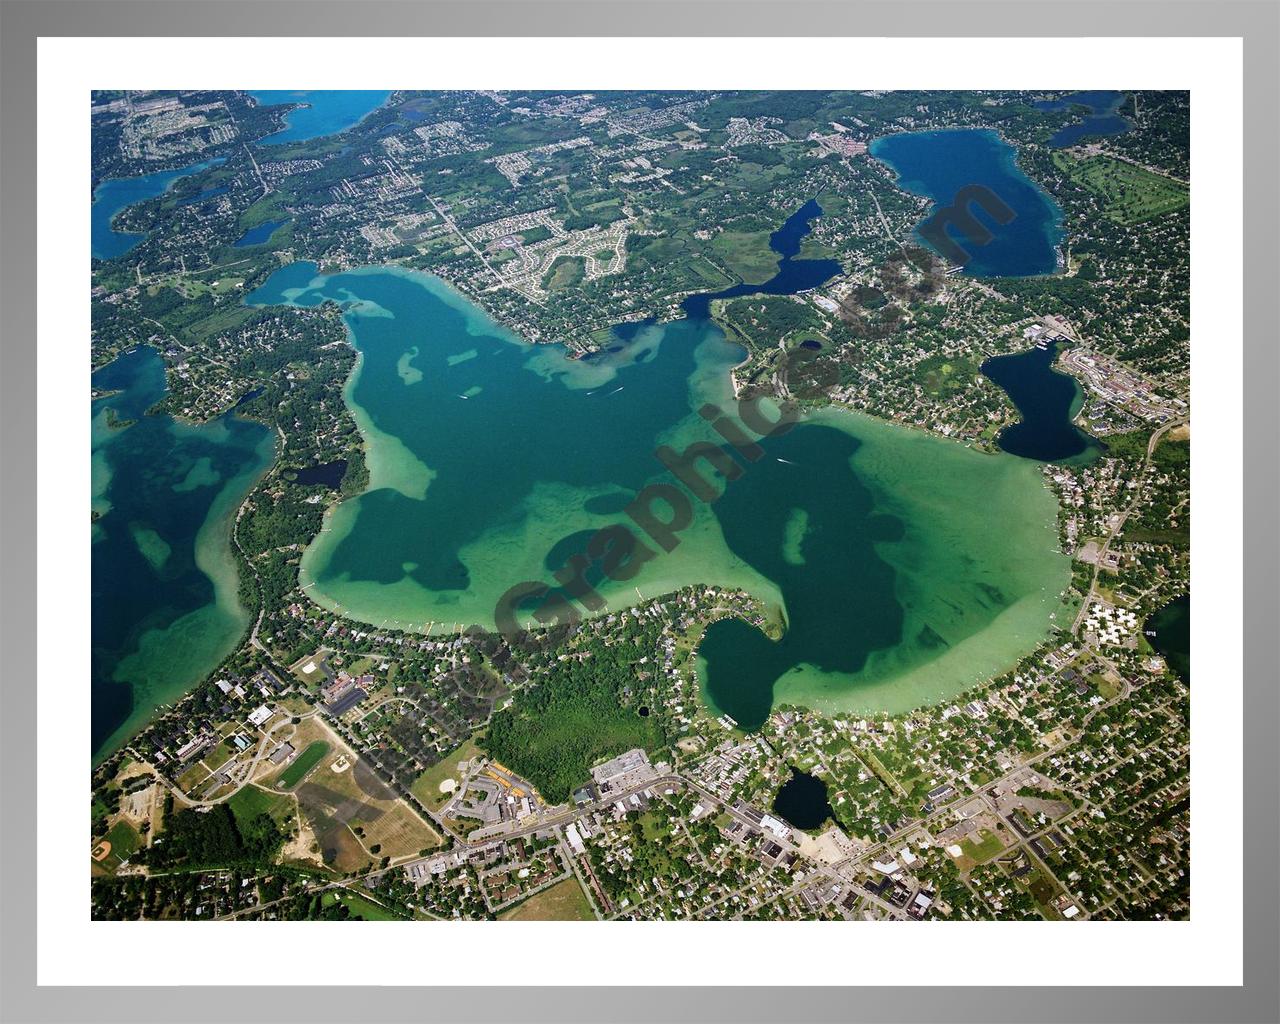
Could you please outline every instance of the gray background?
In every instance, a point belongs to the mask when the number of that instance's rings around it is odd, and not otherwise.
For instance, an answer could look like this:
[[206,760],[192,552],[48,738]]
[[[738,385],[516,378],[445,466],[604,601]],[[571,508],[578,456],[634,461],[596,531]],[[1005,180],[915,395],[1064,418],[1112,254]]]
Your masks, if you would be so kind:
[[[3,717],[0,726],[0,1020],[273,1021],[429,1020],[518,1021],[853,1020],[981,1022],[1109,1020],[1162,1021],[1280,1021],[1277,842],[1280,771],[1277,753],[1278,502],[1277,355],[1278,124],[1280,11],[1275,0],[1078,2],[777,2],[693,0],[678,2],[406,2],[402,0],[206,0],[199,2],[0,0],[0,331],[0,489],[0,556]],[[535,989],[401,988],[35,988],[34,788],[35,686],[35,283],[36,37],[45,36],[448,36],[453,35],[920,36],[1228,36],[1245,38],[1245,503],[1244,894],[1244,986],[1240,988],[683,988]],[[1010,924],[973,963],[979,981],[998,963],[998,947],[1018,926]],[[956,44],[956,64],[993,59],[970,45]],[[353,928],[343,941],[382,941],[375,929]],[[1070,45],[1060,57],[1046,55],[1046,84],[1050,86],[1055,59],[1070,60]],[[851,977],[865,978],[873,963],[851,960]],[[1198,680],[1198,699],[1213,699],[1211,678]],[[46,679],[44,684],[76,687],[76,680]],[[222,933],[234,951],[235,929]],[[1202,836],[1199,856],[1212,855]],[[856,50],[848,72],[856,78]]]

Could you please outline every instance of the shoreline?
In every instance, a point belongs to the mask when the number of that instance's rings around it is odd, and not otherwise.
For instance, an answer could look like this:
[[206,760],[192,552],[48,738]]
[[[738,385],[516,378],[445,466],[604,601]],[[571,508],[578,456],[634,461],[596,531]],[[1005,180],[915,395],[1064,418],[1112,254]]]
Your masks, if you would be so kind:
[[[446,635],[451,631],[444,622],[419,623],[368,614],[361,615],[324,591],[314,572],[315,560],[335,541],[321,542],[321,537],[334,531],[334,520],[349,503],[385,486],[420,498],[434,474],[422,463],[423,474],[407,489],[404,480],[389,479],[378,467],[387,463],[384,441],[396,440],[382,437],[361,405],[352,397],[366,362],[344,310],[345,341],[356,354],[356,360],[342,387],[343,399],[360,432],[362,454],[369,469],[369,482],[359,494],[339,497],[324,510],[321,529],[305,546],[298,570],[298,587],[305,598],[319,609],[350,622],[358,622],[374,628],[389,628],[424,636]],[[559,347],[567,360],[575,351],[560,340],[531,340],[504,324],[453,283],[439,275],[394,263],[365,264],[341,270],[337,273],[362,274],[391,273],[413,281],[464,313],[472,311],[485,318],[503,339],[529,351]],[[904,429],[915,436],[951,441],[958,446],[982,454],[1018,458],[998,448],[991,450],[965,439],[947,436],[918,424],[880,417],[845,402],[831,401],[826,404],[807,408],[803,413],[805,422],[820,422],[825,415],[848,416],[879,427]],[[729,339],[710,308],[706,321],[730,343],[744,350],[743,358],[728,368],[727,382],[734,399],[739,398],[743,386],[735,372],[752,361],[751,350]],[[616,609],[612,601],[599,613],[585,613],[586,617],[610,613],[665,594],[659,581],[658,592],[646,600],[636,592],[636,600],[627,599],[632,590],[622,588],[611,598],[624,598]],[[1034,185],[1017,164],[1017,148],[997,129],[976,127],[972,130],[992,132],[1011,150],[1005,156],[1019,173]],[[753,598],[776,609],[783,621],[786,613],[777,594],[773,599],[762,597],[754,587],[747,591]],[[234,412],[234,407],[204,421],[170,414],[175,421],[200,426]],[[241,497],[241,506],[275,462],[274,454],[261,475]],[[249,305],[286,305],[296,308],[308,308],[295,301],[296,296],[279,303],[245,303]],[[893,173],[900,188],[901,175],[892,165],[871,153],[871,157]],[[336,276],[315,267],[311,282]],[[265,425],[256,417],[237,414],[241,419]],[[623,322],[655,318],[636,315]],[[332,302],[342,305],[337,299],[325,299],[320,305]],[[1061,258],[1061,246],[1055,246],[1055,253]],[[689,320],[687,313],[673,319]],[[1058,213],[1059,224],[1062,212],[1049,200]],[[921,200],[927,198],[906,190]],[[687,585],[676,579],[673,584]]]
[[[354,502],[375,491],[388,487],[414,499],[423,499],[435,473],[396,438],[381,432],[354,396],[367,362],[348,312],[357,315],[361,299],[350,309],[343,308],[346,343],[356,352],[356,360],[342,387],[342,398],[357,426],[369,479],[361,493],[339,498],[325,508],[320,531],[305,545],[298,569],[298,587],[307,600],[318,608],[346,620],[423,635],[437,635],[449,631],[442,620],[429,619],[424,623],[406,618],[348,607],[337,595],[325,590],[320,579],[324,570],[317,571],[317,562],[329,563],[327,558],[355,526]],[[504,324],[452,282],[438,275],[397,263],[360,265],[338,272],[355,275],[387,273],[412,281],[464,315],[468,334],[482,333],[472,328],[471,317],[482,317],[488,332],[530,351],[548,346],[559,348],[565,360],[581,354],[563,341],[527,339]],[[944,438],[963,448],[986,455],[1008,454],[998,448],[993,452],[969,440],[942,435],[919,425],[875,416],[847,403],[830,401],[823,405],[804,410],[804,421],[819,422],[828,417],[851,417],[849,423],[865,422],[886,429],[907,428],[907,433],[919,437]],[[750,349],[730,340],[713,307],[708,306],[706,324],[744,354],[726,370],[728,390],[736,401],[743,390],[736,371],[752,361]],[[313,308],[296,300],[309,292],[324,288],[325,282],[337,275],[324,273],[313,261],[298,261],[310,264],[314,271],[305,286],[290,295],[285,288],[282,293],[283,302],[255,302],[246,305],[288,305],[297,308]],[[1034,188],[1039,188],[1018,166],[1017,149],[998,129],[978,127],[972,130],[988,132],[1003,144],[1002,162]],[[1046,195],[1046,201],[1054,215],[1050,222],[1061,230],[1061,209]],[[894,166],[871,152],[871,157],[894,174],[899,189],[903,177]],[[624,597],[621,607],[632,607],[631,591],[620,587],[610,598]],[[336,302],[342,309],[346,304],[325,296],[315,306]],[[393,442],[404,451],[398,455],[388,448]],[[1060,265],[1062,250],[1055,244],[1055,256]],[[747,591],[762,601],[756,586]],[[598,615],[614,610],[609,603]],[[677,319],[691,320],[688,312]],[[636,600],[645,600],[636,588]]]
[[[90,754],[94,767],[130,742],[166,707],[178,702],[202,682],[242,643],[252,615],[240,602],[240,561],[233,544],[234,527],[244,503],[277,464],[276,434],[258,420],[237,416],[238,421],[261,428],[263,437],[252,447],[253,458],[242,472],[220,481],[202,521],[191,539],[194,570],[208,580],[213,593],[208,603],[183,612],[164,625],[141,632],[129,648],[120,650],[112,671],[112,680],[128,686],[133,709]],[[186,653],[204,650],[209,667],[191,668],[180,673],[181,682],[173,682],[174,659],[158,655],[155,648],[172,635],[182,641]],[[154,409],[154,404],[145,416],[165,416],[180,433],[198,433],[229,414],[224,413],[206,422],[188,421]],[[103,493],[92,495],[93,527],[110,508],[105,489],[110,483],[105,480]],[[111,436],[99,440],[99,451],[123,433],[116,424],[110,424]],[[227,633],[231,638],[216,643],[210,631]],[[97,395],[90,400],[92,408],[111,395]],[[113,389],[114,396],[128,393],[129,385]],[[148,346],[163,366],[163,356],[154,346]],[[137,351],[136,345],[116,358]],[[118,679],[121,672],[136,677]],[[115,411],[106,405],[104,412],[109,415]],[[159,700],[143,700],[149,693]],[[164,387],[167,394],[167,366]]]
[[932,252],[940,256],[919,232],[919,227],[934,210],[944,205],[944,201],[929,194],[915,191],[904,184],[905,176],[891,161],[875,152],[876,143],[907,135],[932,135],[961,132],[981,132],[994,135],[1007,149],[999,155],[1021,178],[1041,195],[1051,211],[1050,226],[1053,232],[1045,238],[1055,252],[1055,264],[1052,270],[1027,274],[961,275],[994,280],[1062,276],[1068,268],[1065,264],[1063,246],[1067,239],[1065,227],[1065,212],[1051,193],[1028,174],[1019,161],[1020,152],[1018,144],[1009,138],[999,127],[979,125],[930,129],[905,129],[878,136],[868,143],[867,156],[893,175],[892,184],[903,193],[927,202],[926,215],[913,227],[913,237]]
[[[188,611],[165,626],[141,634],[134,649],[123,656],[117,664],[117,672],[132,659],[148,660],[148,650],[170,633],[180,634],[187,629],[202,631],[208,627],[206,620],[224,615],[239,624],[233,639],[216,645],[221,652],[210,669],[202,670],[189,682],[173,683],[160,694],[162,698],[143,711],[137,710],[137,693],[132,682],[129,686],[136,706],[129,716],[91,753],[94,768],[128,744],[168,707],[174,706],[188,696],[241,646],[252,624],[253,611],[240,602],[241,559],[234,543],[234,529],[242,507],[273,468],[276,455],[275,434],[270,432],[264,438],[272,450],[261,468],[251,468],[225,481],[195,536],[193,550],[196,567],[209,580],[215,594],[208,604]],[[221,551],[224,530],[226,551]]]
[[[1051,634],[1059,597],[1055,585],[1043,595],[1026,593],[971,633],[965,634],[957,671],[943,666],[951,651],[917,662],[899,664],[874,662],[849,677],[852,683],[840,696],[782,688],[777,700],[813,706],[890,713],[940,702],[1011,666]],[[1024,484],[1035,490],[1030,504],[1042,508],[1046,556],[1053,560],[1067,559],[1056,543],[1058,506],[1056,494],[1048,487],[1040,464],[1000,451],[990,451],[955,437],[947,437],[919,425],[883,419],[847,404],[832,403],[804,411],[804,423],[837,427],[864,442],[868,452],[899,446],[907,436],[916,450],[970,452],[991,467],[1008,466],[1008,473],[995,470],[995,479],[1016,479],[1013,494]],[[364,607],[359,592],[327,592],[318,578],[317,565],[341,538],[334,536],[348,526],[340,519],[348,503],[388,483],[372,470],[379,461],[380,438],[361,429],[361,438],[371,469],[369,487],[359,495],[340,499],[326,508],[322,532],[305,548],[298,583],[310,605],[347,622],[424,637],[453,636],[475,616],[457,614],[445,604],[408,615],[396,613],[397,600],[391,599],[382,608]],[[577,609],[584,619],[610,614],[668,595],[691,583],[687,578],[667,572],[643,584],[639,593],[628,584],[600,590],[608,604],[597,613]],[[777,589],[735,574],[731,577],[700,576],[696,581],[704,585],[744,590],[774,619],[785,622],[786,610]],[[488,320],[493,320],[442,279],[397,266],[394,273],[414,278],[434,278],[437,295],[441,288]],[[367,365],[361,352],[343,393],[358,423],[367,416],[351,394]],[[954,677],[937,692],[921,692],[919,680],[935,677],[940,671]],[[749,355],[725,367],[724,388],[733,392],[734,369],[750,359]],[[412,580],[379,586],[404,586],[406,608],[414,602]],[[907,564],[890,558],[899,578],[899,587]],[[892,484],[868,479],[878,494]],[[349,343],[360,352],[354,330],[348,322]],[[516,342],[527,352],[536,346],[516,337]],[[710,317],[706,325],[724,335]],[[369,267],[362,272],[378,274],[383,268]],[[479,605],[463,596],[463,605]],[[855,681],[863,674],[871,676],[861,683]],[[422,588],[428,603],[432,592]],[[824,677],[830,689],[833,677]],[[705,691],[700,672],[699,688]]]

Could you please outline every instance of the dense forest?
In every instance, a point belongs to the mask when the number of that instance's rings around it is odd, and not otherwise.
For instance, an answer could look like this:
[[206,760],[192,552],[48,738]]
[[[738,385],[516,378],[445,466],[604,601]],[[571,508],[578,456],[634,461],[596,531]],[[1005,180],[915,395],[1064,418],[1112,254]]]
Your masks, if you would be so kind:
[[146,862],[152,869],[191,868],[206,866],[247,866],[272,864],[284,837],[273,819],[265,813],[260,814],[243,826],[238,825],[228,804],[222,803],[209,808],[188,809],[165,815],[166,823],[164,834],[146,853]]
[[658,667],[653,660],[661,624],[645,619],[623,640],[610,646],[592,645],[550,665],[537,687],[519,692],[510,706],[494,715],[482,746],[498,761],[530,780],[548,803],[565,801],[574,789],[590,780],[590,768],[600,761],[637,746],[654,751],[664,747],[665,737],[656,717],[643,715]]

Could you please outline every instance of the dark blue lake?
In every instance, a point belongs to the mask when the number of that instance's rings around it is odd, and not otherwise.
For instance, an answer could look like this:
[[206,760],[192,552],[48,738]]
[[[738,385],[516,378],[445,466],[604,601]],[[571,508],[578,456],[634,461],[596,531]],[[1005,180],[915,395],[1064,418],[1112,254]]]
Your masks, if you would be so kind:
[[1078,122],[1061,128],[1050,139],[1048,144],[1055,148],[1065,148],[1076,145],[1087,138],[1106,137],[1125,133],[1132,127],[1129,121],[1116,113],[1126,96],[1123,92],[1112,90],[1079,91],[1054,100],[1037,101],[1035,105],[1039,110],[1056,111],[1077,107],[1086,108],[1090,112]]
[[1126,94],[1116,90],[1082,90],[1051,100],[1036,100],[1034,104],[1037,109],[1049,111],[1067,110],[1074,106],[1086,107],[1093,113],[1112,111],[1119,107]]
[[1181,677],[1184,682],[1190,683],[1190,594],[1178,598],[1158,610],[1145,624],[1145,636],[1153,648],[1164,656],[1170,668]]
[[1099,449],[1098,442],[1076,426],[1073,421],[1083,401],[1082,391],[1076,379],[1053,368],[1058,344],[1054,343],[1044,348],[1033,348],[1025,352],[988,359],[981,366],[982,373],[1005,390],[1018,409],[1020,421],[1003,429],[996,440],[1003,450],[1015,455],[1044,462],[1076,461],[1091,458]]
[[779,257],[778,272],[764,284],[740,284],[716,293],[701,293],[688,296],[682,304],[682,308],[691,319],[707,319],[710,315],[710,305],[713,300],[758,294],[789,295],[818,287],[842,271],[839,261],[831,259],[797,259],[802,241],[809,232],[812,221],[822,215],[822,210],[816,199],[810,199],[770,236],[770,246]]
[[277,229],[286,223],[287,219],[268,221],[249,229],[234,242],[232,246],[242,248],[262,244],[268,241]]
[[[339,489],[348,467],[347,459],[337,459],[329,462],[296,469],[288,472],[289,477],[296,483],[303,486],[321,485],[334,490]],[[557,568],[562,563],[555,563]]]
[[127,178],[109,179],[103,182],[94,190],[91,211],[91,253],[94,258],[113,259],[125,254],[142,241],[146,234],[113,230],[112,221],[125,208],[164,193],[180,178],[194,174],[222,162],[220,157],[183,168]]
[[287,128],[260,140],[258,144],[278,144],[303,141],[344,131],[353,126],[386,101],[391,91],[379,90],[250,90],[250,94],[261,104],[267,106],[288,103],[303,103],[308,105],[290,112],[286,117]]
[[775,813],[794,827],[805,830],[817,829],[833,815],[828,799],[828,787],[822,779],[798,770],[792,767],[790,779],[779,790],[775,797],[772,808]]
[[[949,228],[949,236],[968,253],[964,274],[979,277],[1039,275],[1053,273],[1058,267],[1058,245],[1062,238],[1062,212],[1048,195],[1024,175],[1016,163],[1016,150],[993,131],[984,129],[951,129],[900,133],[876,139],[871,146],[871,154],[891,167],[899,175],[898,186],[934,201],[934,209],[951,206],[962,189],[976,185],[988,190],[1014,214],[1006,224],[999,224],[977,204],[970,204],[973,215],[991,234],[989,241],[970,239]],[[917,236],[923,244],[930,244],[917,229]]]

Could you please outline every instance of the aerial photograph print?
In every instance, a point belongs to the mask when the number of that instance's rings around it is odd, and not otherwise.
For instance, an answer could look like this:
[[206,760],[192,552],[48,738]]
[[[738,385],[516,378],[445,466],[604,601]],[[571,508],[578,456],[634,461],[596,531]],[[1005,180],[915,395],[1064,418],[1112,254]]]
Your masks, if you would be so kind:
[[99,91],[84,96],[91,135],[91,234],[91,909],[99,921],[1047,921],[1190,920],[1190,93],[1185,91],[592,91],[567,91]]

